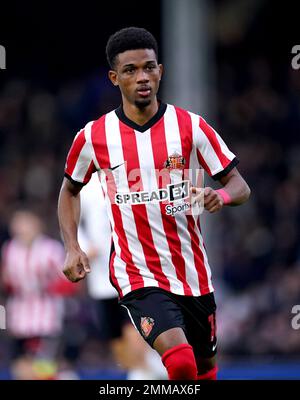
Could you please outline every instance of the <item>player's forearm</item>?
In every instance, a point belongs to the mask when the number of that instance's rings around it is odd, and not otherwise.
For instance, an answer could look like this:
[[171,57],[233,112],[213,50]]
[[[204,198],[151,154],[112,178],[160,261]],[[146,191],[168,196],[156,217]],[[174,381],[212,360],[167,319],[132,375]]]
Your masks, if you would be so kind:
[[[245,203],[248,199],[251,193],[250,189],[248,185],[239,173],[234,173],[225,181],[219,180],[225,186],[219,191],[227,201],[225,203],[232,206],[236,206]],[[226,194],[229,196],[226,198]],[[224,190],[224,192],[221,191]]]
[[65,182],[62,187],[59,197],[58,204],[58,218],[61,232],[65,247],[67,251],[73,248],[79,248],[77,236],[79,220],[80,216],[80,194],[72,191],[68,188],[68,184],[69,183]]

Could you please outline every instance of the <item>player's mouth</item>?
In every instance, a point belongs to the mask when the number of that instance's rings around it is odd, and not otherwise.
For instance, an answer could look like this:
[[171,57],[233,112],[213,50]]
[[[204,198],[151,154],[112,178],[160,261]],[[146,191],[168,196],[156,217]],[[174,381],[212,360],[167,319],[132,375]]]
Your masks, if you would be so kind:
[[149,96],[151,92],[151,88],[149,87],[142,87],[138,89],[137,88],[137,93],[142,97],[147,97]]

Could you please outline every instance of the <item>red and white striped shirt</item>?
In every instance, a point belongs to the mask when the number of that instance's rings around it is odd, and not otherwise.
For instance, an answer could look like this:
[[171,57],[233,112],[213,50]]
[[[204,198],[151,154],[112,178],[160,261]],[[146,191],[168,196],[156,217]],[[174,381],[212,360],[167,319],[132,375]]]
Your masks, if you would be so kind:
[[[210,176],[217,179],[229,172],[237,163],[237,159],[214,129],[209,126],[204,119],[192,113],[171,105],[161,103],[155,116],[143,126],[139,126],[126,117],[121,107],[86,125],[76,136],[67,158],[65,176],[74,182],[84,184],[90,180],[92,173],[97,171],[105,194],[108,212],[113,230],[113,238],[115,251],[110,264],[110,272],[111,280],[121,297],[134,290],[144,287],[159,287],[179,295],[196,296],[203,295],[213,291],[210,269],[200,229],[199,217],[185,211],[190,208],[189,204],[175,208],[182,203],[189,189],[185,184],[186,169],[191,179],[192,171],[203,167]],[[157,173],[166,172],[163,179],[159,179]]]
[[44,235],[39,235],[29,247],[16,239],[12,239],[4,245],[2,255],[2,278],[5,285],[9,290],[9,294],[7,302],[7,327],[9,331],[13,336],[21,338],[28,338],[38,336],[50,336],[60,334],[61,332],[63,320],[63,299],[59,294],[57,295],[54,289],[61,280],[65,280],[62,274],[62,267],[65,255],[63,247],[61,243]]

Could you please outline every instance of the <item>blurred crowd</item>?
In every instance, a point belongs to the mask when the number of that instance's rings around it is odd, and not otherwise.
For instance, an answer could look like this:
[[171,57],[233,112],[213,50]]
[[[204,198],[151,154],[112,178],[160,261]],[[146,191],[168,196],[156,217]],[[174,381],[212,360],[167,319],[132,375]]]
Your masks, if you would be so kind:
[[[285,70],[273,69],[268,60],[262,57],[253,60],[245,66],[223,61],[219,66],[216,96],[217,115],[212,123],[240,159],[239,167],[252,190],[251,200],[239,209],[227,208],[212,220],[215,246],[218,255],[216,266],[212,265],[215,278],[216,296],[219,307],[218,324],[220,351],[224,356],[277,355],[291,356],[300,355],[300,332],[291,328],[292,306],[300,303],[300,249],[299,245],[300,229],[300,144],[298,137],[300,122],[300,73],[287,66]],[[46,225],[46,233],[56,240],[60,240],[56,214],[57,197],[63,174],[65,156],[75,134],[88,121],[96,118],[118,104],[118,93],[108,82],[105,71],[99,71],[83,80],[71,80],[60,85],[42,84],[34,80],[11,79],[2,84],[0,96],[0,245],[10,238],[9,225],[15,208],[23,204],[30,204],[40,215]],[[64,358],[75,365],[103,366],[112,365],[105,348],[98,342],[88,297],[83,283],[77,292],[66,299],[67,309],[62,337]],[[1,363],[6,364],[11,356],[7,352],[7,338],[0,343]],[[0,303],[5,304],[7,294],[2,284]]]
[[239,168],[245,176],[252,190],[251,201],[238,209],[228,209],[219,215],[217,233],[220,242],[219,305],[219,336],[224,354],[237,355],[277,355],[300,356],[300,332],[291,328],[292,312],[293,305],[300,304],[300,249],[299,245],[300,229],[300,146],[299,137],[300,115],[300,72],[292,69],[288,59],[284,66],[274,66],[265,58],[261,57],[247,62],[241,58],[237,66],[224,64],[220,70],[220,81],[218,95],[218,111],[217,122],[224,137],[231,143],[241,162]]

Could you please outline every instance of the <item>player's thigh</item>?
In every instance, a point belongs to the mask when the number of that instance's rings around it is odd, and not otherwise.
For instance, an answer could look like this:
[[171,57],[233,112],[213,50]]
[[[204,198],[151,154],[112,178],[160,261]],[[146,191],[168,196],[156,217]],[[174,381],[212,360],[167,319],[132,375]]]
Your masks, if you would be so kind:
[[184,343],[188,343],[186,336],[184,332],[183,328],[177,327],[175,327],[161,333],[155,340],[153,344],[154,349],[162,356],[166,351],[174,347]]
[[181,307],[168,296],[165,291],[155,288],[143,288],[131,293],[130,296],[126,296],[120,302],[122,306],[126,307],[130,317],[133,323],[142,336],[149,345],[157,350],[160,354],[174,345],[187,342],[184,332],[184,320]]
[[194,353],[197,360],[201,360],[198,364],[214,365],[215,361],[215,357],[217,349],[216,320],[216,305],[213,293],[211,293],[206,295],[192,298],[192,297],[183,299],[183,308],[184,320],[188,342],[193,346]]

